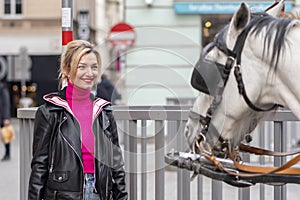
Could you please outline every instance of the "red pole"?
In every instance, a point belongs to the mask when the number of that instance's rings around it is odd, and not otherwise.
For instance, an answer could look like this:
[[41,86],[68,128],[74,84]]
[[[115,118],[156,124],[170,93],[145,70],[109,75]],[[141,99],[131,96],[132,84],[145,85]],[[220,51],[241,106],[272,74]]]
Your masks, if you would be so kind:
[[73,0],[62,0],[62,38],[62,49],[64,52],[65,47],[69,42],[73,40]]

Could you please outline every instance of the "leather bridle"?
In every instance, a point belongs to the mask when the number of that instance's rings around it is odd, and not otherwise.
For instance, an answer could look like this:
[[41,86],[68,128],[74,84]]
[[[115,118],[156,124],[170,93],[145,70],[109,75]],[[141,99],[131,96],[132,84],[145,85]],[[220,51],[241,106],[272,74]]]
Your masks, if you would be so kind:
[[[269,108],[265,109],[266,108],[261,108],[255,105],[249,98],[246,91],[243,80],[241,70],[240,72],[241,61],[241,57],[244,45],[249,32],[250,27],[249,26],[243,30],[239,35],[232,50],[229,49],[224,41],[223,35],[224,33],[216,35],[215,39],[212,43],[208,44],[206,48],[204,48],[203,53],[204,55],[208,53],[211,49],[216,48],[226,55],[227,59],[225,65],[218,63],[214,64],[223,66],[223,70],[221,73],[222,80],[219,81],[215,94],[213,94],[213,100],[211,104],[206,113],[206,117],[202,116],[200,122],[205,129],[201,131],[201,137],[206,136],[208,129],[210,125],[211,118],[221,102],[224,89],[229,78],[229,75],[233,67],[234,69],[234,74],[237,82],[239,94],[241,94],[249,107],[253,110],[257,112],[265,112],[273,110],[281,106],[280,104],[275,104]],[[225,141],[219,133],[219,140],[222,144]]]
[[[215,111],[221,102],[224,89],[229,78],[230,71],[234,68],[234,74],[237,82],[239,94],[242,95],[249,108],[257,112],[265,112],[273,110],[282,106],[278,104],[275,104],[267,109],[259,107],[253,104],[247,95],[240,69],[241,63],[241,56],[245,42],[251,27],[249,26],[240,33],[232,50],[228,49],[227,44],[223,41],[222,34],[217,35],[212,43],[209,44],[204,50],[204,55],[213,48],[217,48],[228,57],[221,73],[222,79],[218,84],[215,94],[213,96],[213,100],[205,115],[207,116],[203,116],[191,110],[189,117],[195,119],[197,115],[201,126],[200,132],[196,135],[193,146],[193,153],[199,153],[209,160],[221,170],[235,176],[243,176],[250,177],[263,175],[272,173],[281,174],[300,174],[300,168],[290,168],[296,163],[300,161],[300,155],[298,155],[293,159],[279,167],[254,167],[241,164],[241,159],[238,152],[240,150],[259,155],[279,156],[288,155],[294,155],[300,153],[299,151],[288,153],[283,153],[270,151],[246,145],[242,144],[238,146],[234,151],[228,144],[228,143],[216,130],[210,122]],[[225,168],[216,160],[216,156],[220,156],[225,157],[230,157],[233,161],[237,169],[242,170],[246,172],[250,172],[251,174],[232,171]],[[211,147],[206,141],[206,139],[208,132],[213,134],[217,137],[219,142],[222,145]],[[222,65],[219,62],[214,64]],[[216,131],[210,131],[214,129]]]

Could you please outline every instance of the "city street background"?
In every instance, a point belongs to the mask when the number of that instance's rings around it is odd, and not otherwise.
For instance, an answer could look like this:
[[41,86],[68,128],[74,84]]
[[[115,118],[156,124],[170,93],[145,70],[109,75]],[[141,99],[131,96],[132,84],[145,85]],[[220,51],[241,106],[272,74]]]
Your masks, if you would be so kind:
[[[20,188],[19,179],[20,175],[19,154],[19,129],[18,120],[14,117],[11,122],[15,128],[15,132],[16,138],[15,140],[11,142],[11,159],[10,161],[6,161],[0,162],[0,200],[19,200]],[[4,146],[2,142],[0,142],[0,157],[1,159],[4,154]]]

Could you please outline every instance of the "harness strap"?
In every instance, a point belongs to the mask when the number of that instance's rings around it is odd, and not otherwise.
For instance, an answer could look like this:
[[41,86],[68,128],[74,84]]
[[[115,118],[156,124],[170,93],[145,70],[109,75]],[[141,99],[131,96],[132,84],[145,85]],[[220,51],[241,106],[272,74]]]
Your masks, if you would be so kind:
[[[299,154],[287,162],[280,166],[276,167],[264,167],[252,165],[247,165],[242,163],[241,159],[237,151],[231,151],[229,156],[237,170],[225,168],[222,163],[218,161],[214,155],[212,154],[208,144],[201,142],[199,146],[199,149],[202,155],[220,170],[237,177],[253,177],[262,176],[270,174],[291,175],[300,175],[300,168],[292,167],[300,161],[300,154]],[[273,156],[292,155],[297,152],[285,153],[277,152],[273,152],[266,150],[252,147],[250,148],[246,145],[242,145],[242,149],[253,149],[249,151],[251,152],[254,148],[255,152],[262,153],[258,155],[264,155],[273,154]]]
[[[290,174],[299,175],[300,173],[300,168],[291,168],[300,161],[300,155],[297,155],[297,156],[293,158],[284,164],[278,167],[263,167],[250,165],[246,165],[241,163],[236,159],[233,159],[234,163],[238,170],[241,170],[245,172],[255,173],[257,174],[252,174],[250,175],[257,176],[258,176],[270,174]],[[241,176],[243,176],[243,174],[238,175]]]
[[248,106],[255,111],[259,112],[263,112],[270,111],[276,109],[276,108],[281,106],[282,105],[276,104],[275,103],[272,107],[265,109],[260,108],[254,105],[248,97],[248,96],[245,89],[244,84],[242,77],[242,74],[241,74],[239,65],[237,65],[234,70],[234,74],[236,78],[236,80],[238,84],[238,90],[239,92],[243,97]]
[[239,159],[233,159],[234,164],[237,169],[238,170],[230,169],[229,169],[223,166],[222,163],[217,160],[215,156],[206,154],[203,154],[204,157],[211,162],[222,171],[223,171],[231,175],[238,177],[255,177],[262,176],[270,174],[287,175],[299,175],[300,173],[300,168],[291,168],[300,161],[300,155],[297,156],[292,159],[286,163],[278,167],[263,167],[251,165],[246,165],[242,163],[240,163]]
[[300,150],[297,150],[289,152],[280,152],[272,151],[256,147],[248,145],[242,144],[240,144],[239,149],[243,151],[248,153],[252,153],[258,155],[276,156],[289,156],[293,155],[300,154]]

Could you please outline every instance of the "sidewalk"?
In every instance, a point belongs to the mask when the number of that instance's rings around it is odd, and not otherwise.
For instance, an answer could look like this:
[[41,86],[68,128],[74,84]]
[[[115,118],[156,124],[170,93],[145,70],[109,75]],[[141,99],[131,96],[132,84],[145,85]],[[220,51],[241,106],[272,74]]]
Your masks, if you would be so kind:
[[[3,200],[19,200],[20,187],[19,180],[19,174],[20,176],[19,167],[19,128],[18,119],[12,119],[12,123],[15,129],[15,134],[16,138],[15,140],[11,142],[11,160],[9,161],[0,162],[0,199]],[[0,142],[0,159],[3,157],[5,149],[3,144],[4,143]]]

